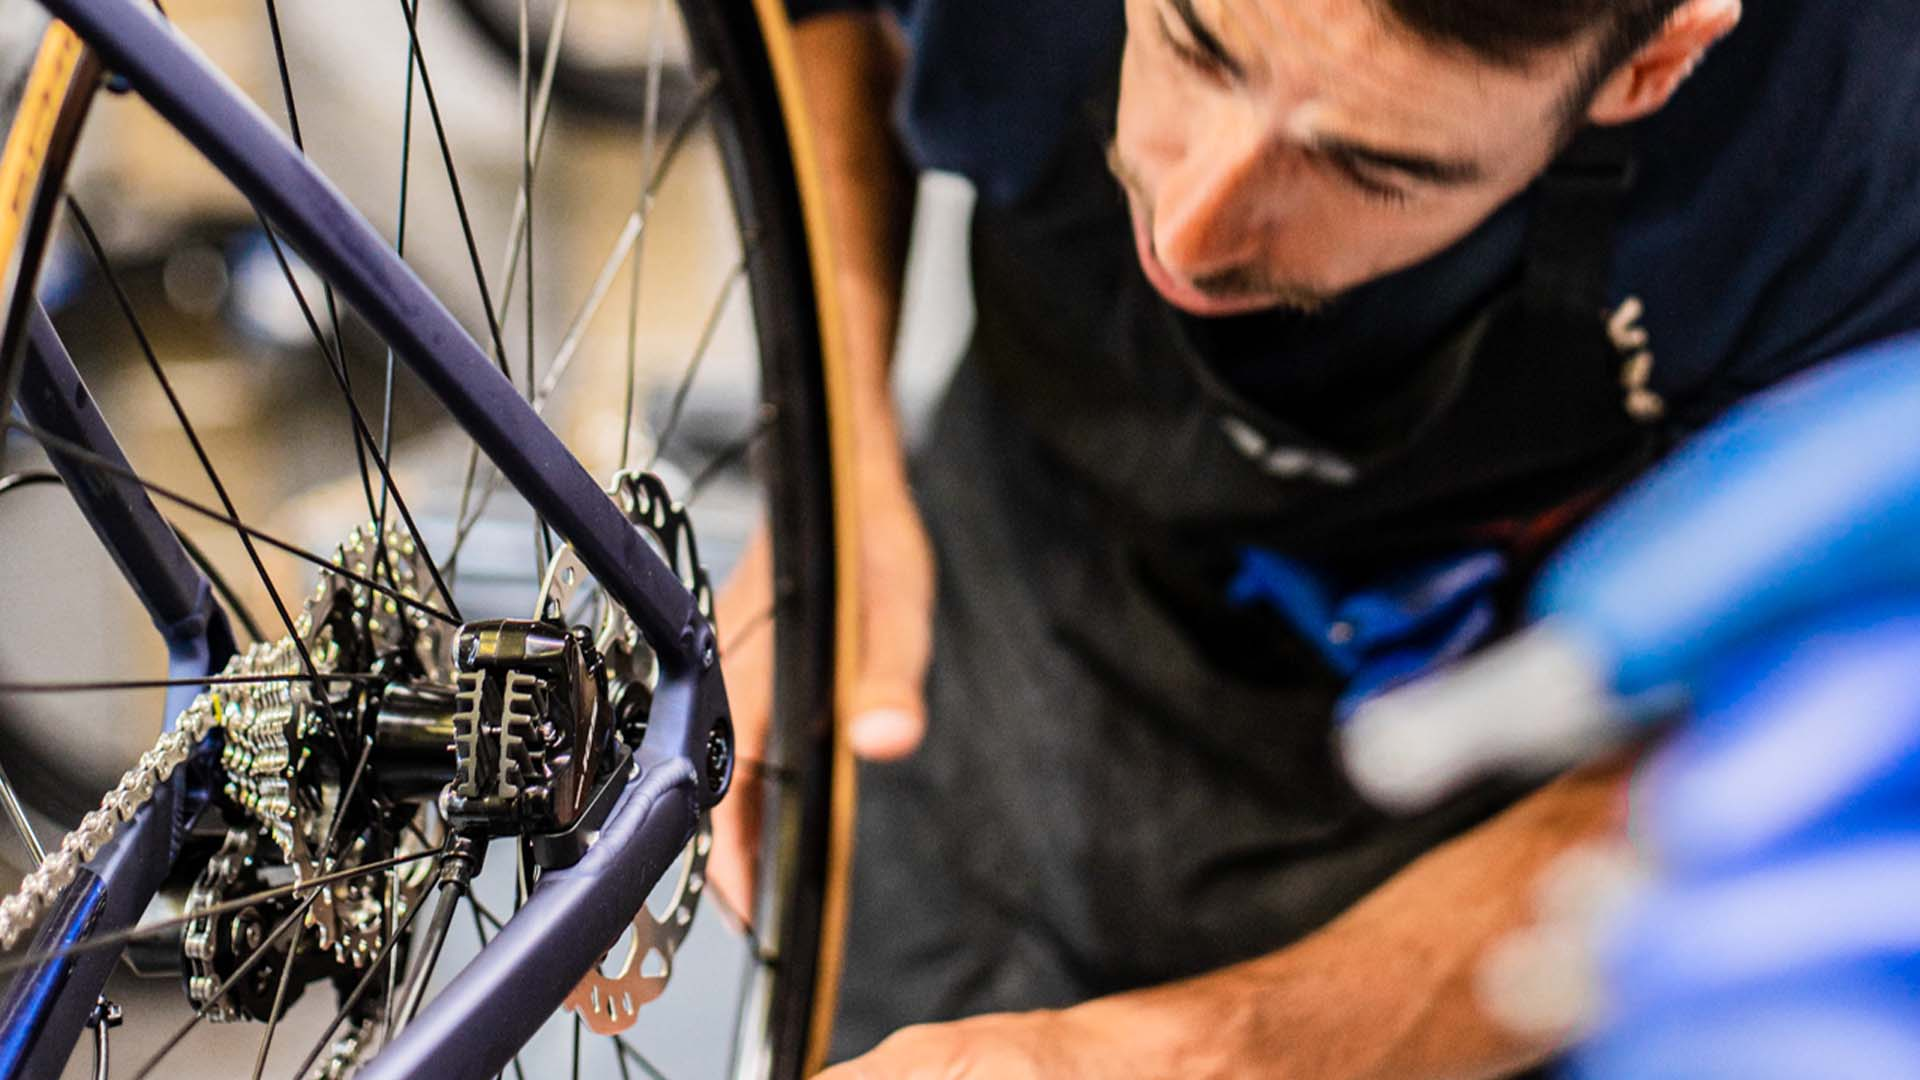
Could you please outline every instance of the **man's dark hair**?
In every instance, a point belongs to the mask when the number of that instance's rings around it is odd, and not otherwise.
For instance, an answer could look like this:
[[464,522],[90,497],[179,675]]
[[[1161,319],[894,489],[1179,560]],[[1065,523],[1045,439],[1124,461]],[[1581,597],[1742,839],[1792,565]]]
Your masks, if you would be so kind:
[[1444,45],[1458,46],[1488,61],[1505,66],[1519,66],[1541,52],[1592,37],[1600,44],[1582,75],[1588,95],[1605,77],[1653,38],[1685,0],[1383,0],[1395,19],[1420,37]]

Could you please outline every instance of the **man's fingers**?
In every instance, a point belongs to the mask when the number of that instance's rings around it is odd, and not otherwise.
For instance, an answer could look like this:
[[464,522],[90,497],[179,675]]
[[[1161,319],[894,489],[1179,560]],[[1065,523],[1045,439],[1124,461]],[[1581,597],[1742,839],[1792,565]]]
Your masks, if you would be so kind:
[[925,732],[924,682],[931,652],[930,598],[896,596],[881,604],[869,604],[860,676],[850,696],[851,718],[848,738],[856,755],[869,760],[891,761],[906,757],[919,747]]
[[886,488],[867,501],[861,553],[861,603],[859,671],[849,698],[849,741],[856,755],[874,761],[894,761],[913,753],[921,743],[926,727],[924,684],[930,658],[935,589],[932,550],[910,496],[903,489]]
[[877,708],[858,713],[852,722],[849,737],[854,752],[863,759],[886,762],[902,759],[917,749],[924,736],[925,724],[923,716],[901,708]]

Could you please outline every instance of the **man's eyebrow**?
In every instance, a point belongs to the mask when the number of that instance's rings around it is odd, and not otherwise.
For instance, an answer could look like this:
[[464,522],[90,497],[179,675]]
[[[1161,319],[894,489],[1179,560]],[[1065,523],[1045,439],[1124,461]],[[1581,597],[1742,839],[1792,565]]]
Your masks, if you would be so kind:
[[1481,165],[1470,159],[1447,159],[1420,153],[1393,150],[1372,146],[1334,135],[1316,134],[1310,140],[1311,149],[1325,156],[1397,172],[1417,180],[1444,186],[1459,186],[1479,181],[1484,175]]
[[1236,78],[1244,78],[1245,67],[1228,52],[1218,37],[1204,24],[1195,8],[1192,0],[1168,0],[1191,36],[1197,49],[1209,60]]

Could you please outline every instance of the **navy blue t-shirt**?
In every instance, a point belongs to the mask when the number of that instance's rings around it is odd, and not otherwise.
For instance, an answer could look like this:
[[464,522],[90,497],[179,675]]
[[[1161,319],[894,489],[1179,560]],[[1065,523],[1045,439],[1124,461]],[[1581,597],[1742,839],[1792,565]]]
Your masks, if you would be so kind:
[[[1656,356],[1655,389],[1683,401],[1713,378],[1720,389],[1755,389],[1845,349],[1920,326],[1920,4],[1910,0],[1759,0],[1664,110],[1637,126],[1638,179],[1617,236],[1614,298],[1641,297]],[[964,173],[995,204],[1013,203],[1039,179],[1067,125],[1098,88],[1113,86],[1124,29],[1120,0],[889,0],[908,34],[912,58],[897,117],[902,136],[917,164]],[[1362,394],[1415,358],[1515,271],[1528,213],[1524,199],[1506,208],[1469,237],[1422,265],[1361,287],[1315,315],[1280,312],[1192,322],[1220,375],[1256,404],[1326,402]],[[789,0],[795,13],[873,5],[875,0]]]

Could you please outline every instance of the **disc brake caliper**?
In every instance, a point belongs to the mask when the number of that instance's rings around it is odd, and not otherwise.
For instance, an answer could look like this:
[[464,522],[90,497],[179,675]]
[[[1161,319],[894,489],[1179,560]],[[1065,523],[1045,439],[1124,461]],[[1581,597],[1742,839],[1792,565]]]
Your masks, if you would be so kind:
[[496,620],[463,626],[456,647],[458,693],[455,726],[456,776],[443,801],[447,819],[454,828],[497,836],[550,834],[566,831],[578,821],[613,755],[613,722],[607,699],[605,667],[584,630],[569,630],[553,623],[527,620]]

